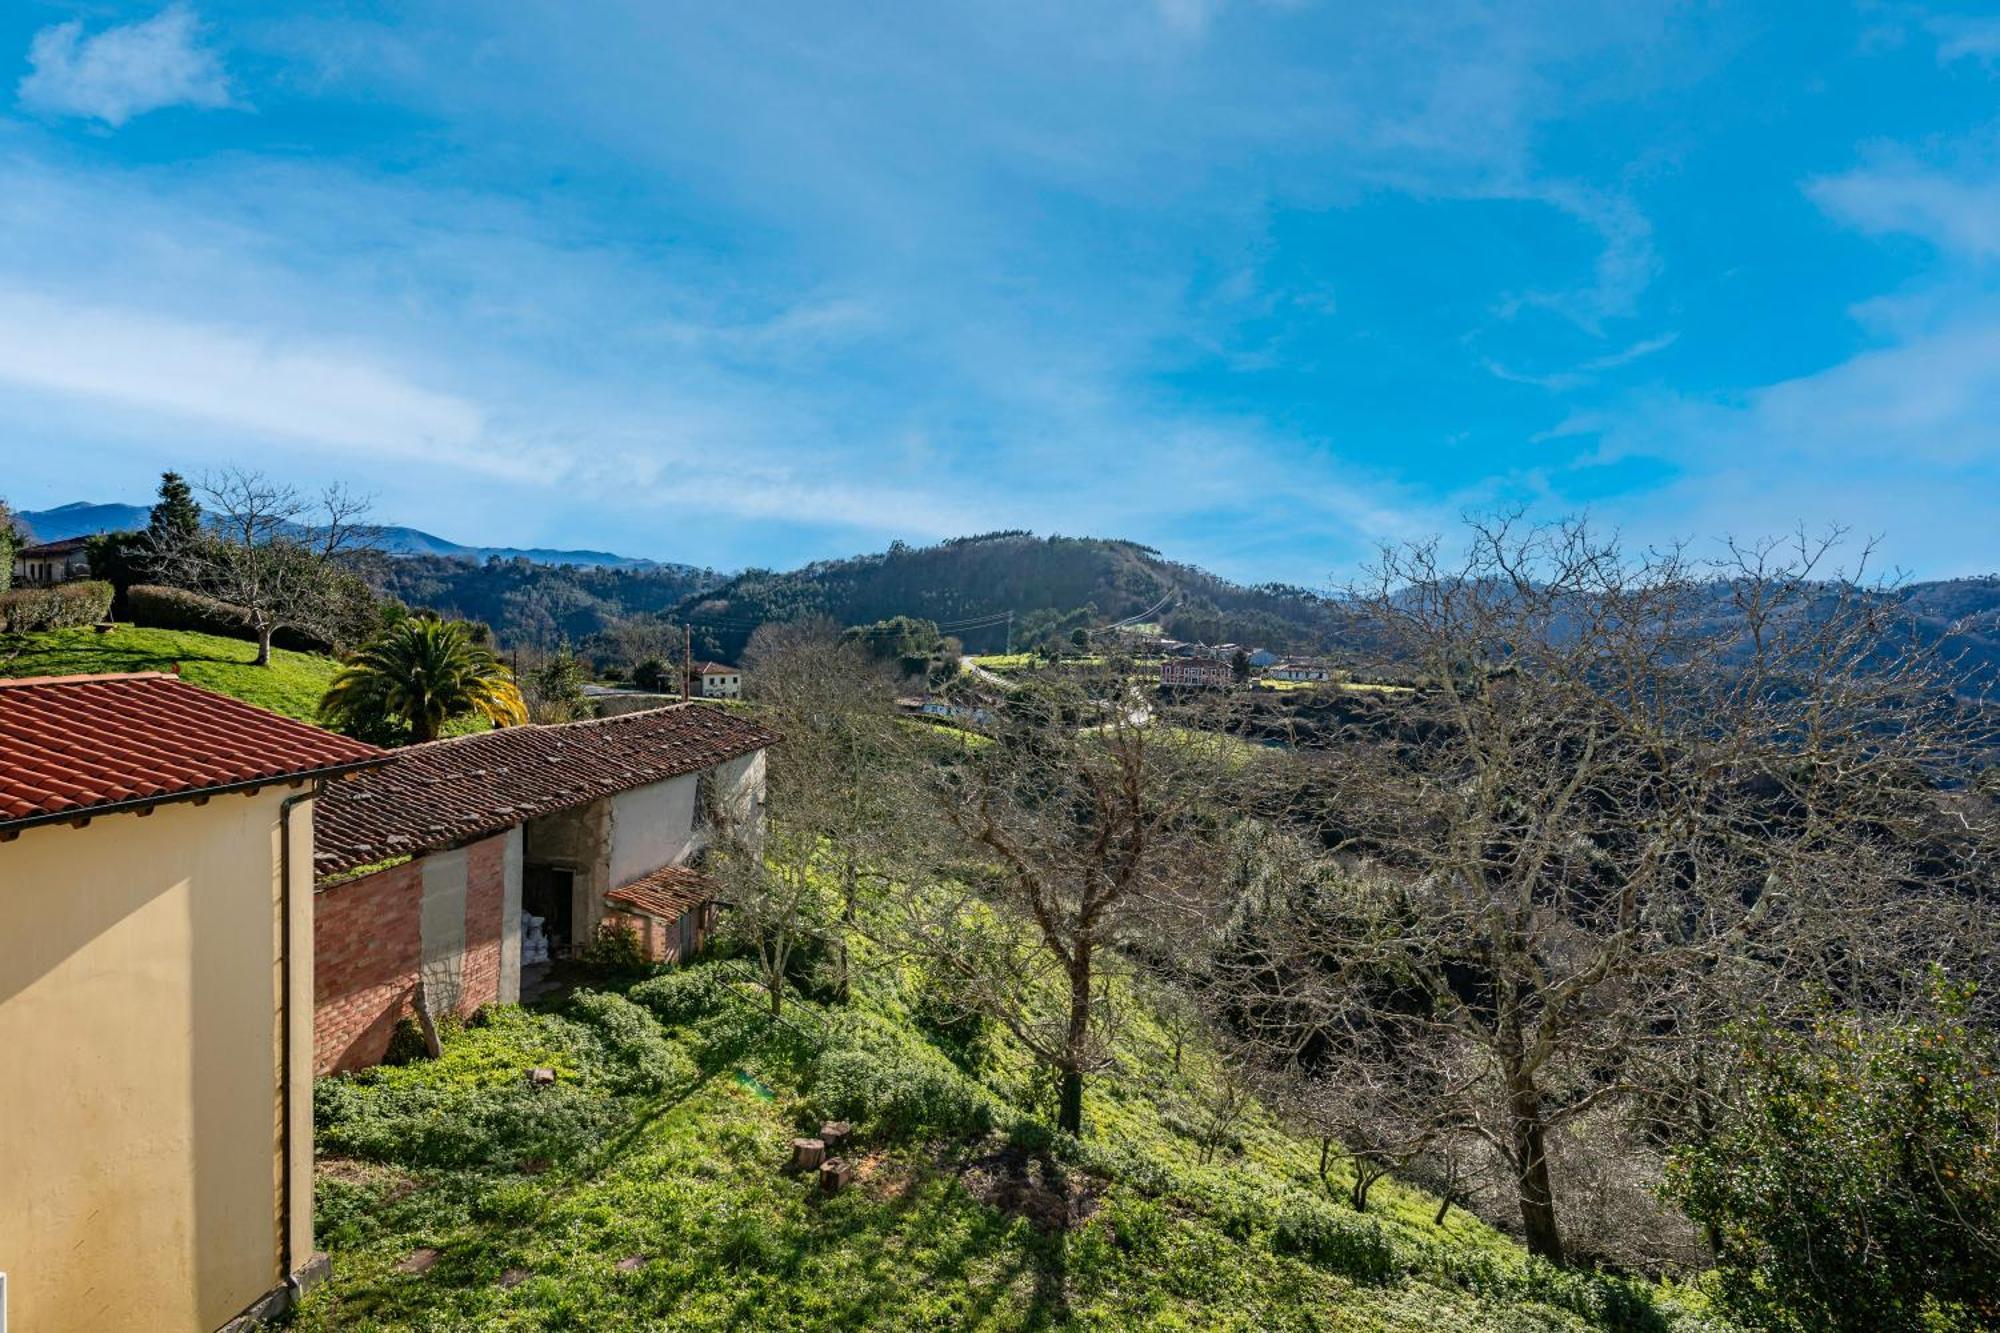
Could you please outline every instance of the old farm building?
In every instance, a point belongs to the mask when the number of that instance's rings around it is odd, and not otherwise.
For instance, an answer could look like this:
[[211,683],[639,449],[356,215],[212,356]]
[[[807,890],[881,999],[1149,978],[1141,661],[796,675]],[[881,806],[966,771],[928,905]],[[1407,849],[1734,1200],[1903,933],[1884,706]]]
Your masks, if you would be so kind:
[[777,737],[755,723],[712,704],[686,703],[595,721],[513,728],[417,745],[395,752],[389,763],[339,786],[317,809],[316,980],[317,1067],[321,1073],[379,1062],[398,1021],[411,1011],[420,981],[434,1013],[520,998],[524,918],[533,918],[555,952],[584,943],[606,922],[633,926],[655,960],[672,961],[699,947],[712,915],[711,895],[695,867],[718,826],[753,827],[763,817],[764,751]]

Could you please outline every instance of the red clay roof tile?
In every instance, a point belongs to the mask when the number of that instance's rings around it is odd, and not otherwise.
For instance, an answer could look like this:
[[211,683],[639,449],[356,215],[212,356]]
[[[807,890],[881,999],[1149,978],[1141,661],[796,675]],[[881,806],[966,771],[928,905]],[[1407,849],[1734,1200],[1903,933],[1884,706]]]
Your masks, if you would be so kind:
[[708,877],[688,867],[666,866],[605,894],[608,903],[670,922],[677,920],[688,911],[714,899],[714,884]]
[[379,762],[384,753],[376,748],[160,673],[129,674],[0,679],[0,828],[82,817],[97,811],[189,797],[217,789],[304,777]]
[[771,730],[725,709],[698,703],[678,703],[661,708],[586,722],[516,727],[415,745],[393,752],[390,763],[331,788],[315,807],[315,874],[327,876],[392,857],[448,846],[614,793],[699,771],[767,747],[779,738]]

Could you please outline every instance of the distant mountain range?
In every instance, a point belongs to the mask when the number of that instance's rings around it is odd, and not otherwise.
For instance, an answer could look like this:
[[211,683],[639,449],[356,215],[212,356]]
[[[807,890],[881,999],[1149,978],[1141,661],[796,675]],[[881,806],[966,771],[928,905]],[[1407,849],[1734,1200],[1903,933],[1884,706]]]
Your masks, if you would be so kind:
[[[541,565],[570,565],[587,568],[648,569],[659,562],[592,550],[467,546],[406,526],[386,526],[375,529],[374,545],[392,555],[426,555],[482,561],[495,556],[504,559],[522,558]],[[38,540],[48,542],[101,533],[144,528],[150,515],[150,506],[116,503],[97,503],[78,501],[40,511],[20,511],[18,517],[29,525]]]

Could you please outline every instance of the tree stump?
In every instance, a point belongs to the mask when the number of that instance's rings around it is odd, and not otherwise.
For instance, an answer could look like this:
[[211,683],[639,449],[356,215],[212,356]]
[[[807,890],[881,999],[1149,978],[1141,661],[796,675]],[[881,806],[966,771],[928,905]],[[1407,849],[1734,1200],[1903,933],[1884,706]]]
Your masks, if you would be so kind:
[[807,1171],[819,1168],[824,1161],[826,1154],[825,1144],[820,1139],[806,1138],[793,1139],[792,1147],[793,1153],[791,1164],[792,1169],[799,1171]]
[[549,1067],[537,1067],[528,1071],[528,1080],[531,1085],[537,1087],[552,1086],[556,1080],[555,1071]]
[[822,1162],[819,1168],[819,1178],[821,1190],[827,1194],[836,1194],[847,1184],[853,1173],[853,1166],[844,1159],[834,1158]]
[[836,1151],[852,1134],[851,1122],[841,1121],[822,1123],[817,1134],[829,1152]]

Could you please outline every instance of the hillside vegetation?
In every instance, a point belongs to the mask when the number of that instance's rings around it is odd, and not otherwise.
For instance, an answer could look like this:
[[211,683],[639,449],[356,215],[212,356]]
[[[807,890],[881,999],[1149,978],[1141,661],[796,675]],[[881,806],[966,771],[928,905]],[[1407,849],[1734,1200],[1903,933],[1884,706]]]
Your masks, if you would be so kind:
[[955,539],[919,549],[898,543],[883,553],[815,563],[788,573],[754,569],[687,600],[674,613],[710,629],[721,653],[734,654],[757,623],[823,614],[842,624],[866,624],[904,614],[929,619],[962,638],[969,650],[997,652],[1005,646],[1005,624],[963,625],[1012,612],[1018,617],[1039,611],[1067,612],[1091,606],[1100,620],[1122,620],[1155,611],[1164,631],[1182,638],[1249,641],[1299,649],[1327,646],[1331,620],[1321,599],[1307,591],[1279,586],[1241,587],[1200,569],[1167,560],[1151,548],[1130,542],[1091,538],[1039,537],[1021,531]]
[[0,677],[133,672],[171,672],[178,663],[185,680],[285,715],[310,721],[339,664],[331,657],[274,648],[270,667],[255,666],[256,643],[189,631],[146,629],[120,624],[114,632],[101,634],[88,627],[0,637]]
[[721,582],[720,574],[686,565],[590,568],[534,563],[524,558],[477,561],[452,556],[373,556],[362,562],[361,571],[375,589],[414,608],[429,608],[444,615],[481,621],[493,627],[502,645],[547,650],[564,643],[582,643],[628,617],[664,613],[692,594]]
[[[1211,1054],[1177,1046],[1142,1004],[1133,1004],[1114,1072],[1092,1085],[1085,1142],[1055,1139],[1030,1112],[1037,1091],[1018,1052],[1001,1048],[969,1075],[961,1047],[924,1021],[919,978],[878,969],[845,1007],[796,999],[779,1023],[735,964],[711,963],[540,1010],[500,1008],[452,1039],[442,1060],[327,1080],[319,1086],[319,1243],[333,1254],[333,1280],[307,1301],[298,1328],[882,1329],[1039,1328],[1498,1330],[1706,1327],[1662,1290],[1527,1262],[1514,1244],[1463,1212],[1435,1225],[1436,1202],[1386,1183],[1364,1216],[1335,1203],[1347,1186],[1338,1162],[1322,1183],[1316,1149],[1287,1137],[1255,1106],[1221,1134],[1204,1130],[1206,1097],[1219,1072]],[[835,1116],[856,1124],[855,1182],[834,1197],[784,1169],[792,1138]],[[534,1090],[523,1077],[535,1065],[556,1070],[557,1086]]]

